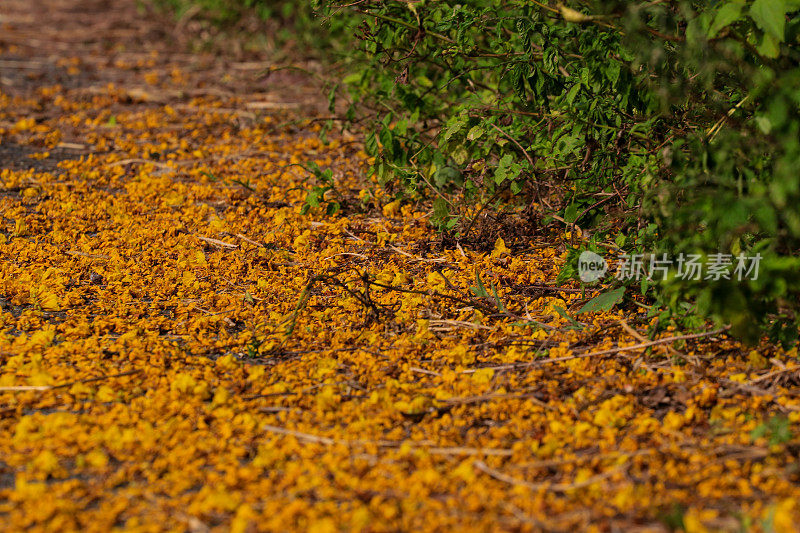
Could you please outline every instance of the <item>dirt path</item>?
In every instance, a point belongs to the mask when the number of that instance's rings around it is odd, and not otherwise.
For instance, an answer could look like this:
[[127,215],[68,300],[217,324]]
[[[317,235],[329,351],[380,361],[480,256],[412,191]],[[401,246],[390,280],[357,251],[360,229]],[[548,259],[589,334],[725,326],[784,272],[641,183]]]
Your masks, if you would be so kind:
[[[646,320],[633,309],[569,317],[585,300],[578,289],[553,286],[565,252],[562,237],[509,250],[501,240],[479,250],[443,245],[427,224],[427,212],[383,198],[364,176],[365,155],[351,135],[320,142],[315,90],[289,75],[258,76],[269,58],[227,58],[175,52],[169,27],[137,9],[134,1],[2,0],[0,13],[0,530],[290,530],[581,530],[758,529],[791,532],[799,522],[796,424],[800,407],[796,353],[767,347],[752,352],[714,334],[690,342],[618,349],[643,344]],[[314,177],[298,165],[312,161],[330,169],[345,208],[334,217],[300,212]],[[494,296],[475,297],[476,274],[514,316],[502,313]]]

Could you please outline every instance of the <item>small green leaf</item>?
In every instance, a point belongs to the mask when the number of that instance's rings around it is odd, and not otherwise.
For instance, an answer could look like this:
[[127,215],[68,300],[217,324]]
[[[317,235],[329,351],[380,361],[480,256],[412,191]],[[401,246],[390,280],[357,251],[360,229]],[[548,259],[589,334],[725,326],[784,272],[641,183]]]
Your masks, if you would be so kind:
[[569,223],[574,223],[578,215],[578,209],[579,207],[577,203],[572,203],[565,209],[564,214],[564,220]]
[[590,87],[590,72],[588,67],[584,67],[583,69],[582,67],[580,74],[581,84],[587,88],[588,90]]
[[452,136],[460,131],[466,124],[466,117],[462,116],[458,116],[449,120],[447,125],[444,130],[442,134],[442,138],[445,143],[449,141]]
[[485,132],[481,125],[476,125],[470,129],[467,135],[467,140],[473,141],[481,137]]
[[621,69],[621,64],[617,61],[611,61],[608,65],[606,69],[606,76],[615,86],[618,81],[620,77]]
[[418,84],[422,87],[428,88],[433,87],[434,83],[427,77],[423,75],[420,75],[415,78],[416,83]]
[[469,154],[466,147],[462,144],[460,144],[452,151],[451,156],[454,162],[458,165],[462,165],[466,162],[469,157]]
[[452,185],[457,182],[461,174],[458,170],[450,166],[444,166],[444,167],[437,169],[433,175],[433,179],[436,186],[444,188],[445,186]]
[[621,287],[602,293],[585,304],[578,312],[578,314],[601,311],[608,311],[621,301],[624,295],[625,287]]
[[553,309],[562,317],[570,321],[572,328],[577,329],[583,329],[583,326],[568,314],[568,312],[563,308],[556,305],[552,305]]
[[760,130],[765,134],[769,134],[772,129],[772,125],[768,117],[761,115],[755,117],[755,121]]
[[350,74],[343,78],[342,82],[345,84],[350,85],[361,82],[362,78],[362,73],[358,72],[353,72],[355,73]]
[[377,140],[374,132],[370,132],[365,138],[364,143],[365,150],[368,155],[373,156],[377,156],[378,152]]
[[476,271],[475,275],[477,287],[471,287],[472,292],[478,297],[490,297],[481,279],[477,270]]
[[571,105],[575,99],[581,87],[581,85],[577,83],[573,85],[569,91],[566,96],[566,100],[567,104]]
[[769,33],[764,33],[761,43],[757,47],[758,52],[763,56],[774,59],[779,56],[780,50],[779,42]]
[[384,151],[389,157],[393,157],[394,153],[393,138],[393,132],[387,127],[383,127],[379,134],[379,139]]
[[741,12],[745,2],[741,1],[733,1],[723,4],[718,11],[710,28],[708,34],[709,38],[713,38],[724,28],[741,18]]
[[450,209],[448,203],[444,199],[440,198],[436,198],[433,203],[433,220],[434,224],[440,227],[446,225],[450,215]]
[[501,312],[507,312],[506,308],[505,307],[500,299],[496,289],[496,285],[492,284],[493,297],[494,297],[497,307]]
[[763,30],[766,34],[772,37],[774,42],[778,43],[783,42],[785,30],[785,17],[788,5],[782,0],[755,0],[750,9],[750,16],[759,28]]
[[338,202],[329,202],[326,209],[326,213],[329,217],[333,215],[339,211],[341,206]]
[[509,171],[513,161],[513,157],[511,154],[507,154],[502,157],[495,172],[494,179],[495,183],[499,185],[503,183],[509,176]]

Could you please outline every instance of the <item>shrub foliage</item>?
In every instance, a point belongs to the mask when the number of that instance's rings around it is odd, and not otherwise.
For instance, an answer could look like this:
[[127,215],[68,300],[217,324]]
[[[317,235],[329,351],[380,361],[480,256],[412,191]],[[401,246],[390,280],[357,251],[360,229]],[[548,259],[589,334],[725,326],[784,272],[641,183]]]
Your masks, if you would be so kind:
[[[650,254],[761,255],[759,278],[685,281],[672,274],[665,282],[640,284],[664,319],[679,317],[689,311],[731,324],[738,335],[755,341],[764,330],[787,343],[796,340],[798,327],[800,204],[800,0],[652,1],[429,0],[344,2],[320,0],[302,20],[335,29],[338,41],[346,40],[346,71],[331,94],[333,110],[337,99],[347,101],[346,120],[366,123],[365,148],[374,159],[373,172],[390,193],[407,199],[432,198],[434,224],[442,230],[463,236],[471,229],[476,204],[524,207],[586,239],[583,247]],[[275,11],[283,2],[260,0],[202,0]]]

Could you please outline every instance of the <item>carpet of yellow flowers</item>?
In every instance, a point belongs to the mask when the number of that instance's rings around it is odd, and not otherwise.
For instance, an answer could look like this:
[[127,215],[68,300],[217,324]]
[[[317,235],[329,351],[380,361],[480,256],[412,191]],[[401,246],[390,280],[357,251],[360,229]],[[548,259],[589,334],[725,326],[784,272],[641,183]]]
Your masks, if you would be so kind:
[[[255,78],[251,62],[220,66],[218,58],[175,54],[147,44],[154,30],[136,17],[135,4],[47,0],[46,14],[32,12],[31,2],[3,0],[0,22],[0,530],[350,531],[561,531],[570,528],[604,531],[797,531],[800,520],[797,423],[800,418],[798,353],[767,345],[751,351],[713,331],[672,343],[682,332],[665,332],[660,343],[644,337],[649,322],[630,310],[574,315],[587,296],[575,287],[553,287],[570,236],[541,236],[516,249],[494,238],[485,249],[442,242],[430,228],[425,208],[391,201],[364,177],[365,154],[354,136],[340,135],[323,144],[315,111],[289,77],[239,91],[224,85]],[[299,165],[311,161],[332,170],[337,189],[347,200],[344,211],[329,218],[316,209],[300,214],[313,176]],[[476,273],[499,297],[475,297]],[[84,28],[90,11],[99,27]]]

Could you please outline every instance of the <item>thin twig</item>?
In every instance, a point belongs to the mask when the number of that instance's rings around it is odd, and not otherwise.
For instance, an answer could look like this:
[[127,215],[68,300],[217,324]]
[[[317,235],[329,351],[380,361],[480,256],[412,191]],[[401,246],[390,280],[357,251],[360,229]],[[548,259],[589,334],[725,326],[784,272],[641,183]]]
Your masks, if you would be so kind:
[[239,246],[236,244],[226,242],[216,239],[199,235],[195,235],[198,239],[225,249],[237,249]]
[[239,233],[233,234],[240,239],[253,245],[266,248],[267,246],[264,244],[258,242],[249,238],[242,234]]
[[540,359],[528,362],[513,363],[504,365],[485,367],[478,369],[471,369],[462,371],[461,373],[473,373],[479,370],[486,368],[494,370],[506,370],[529,367],[584,358],[611,355],[621,352],[637,350],[648,347],[663,344],[684,340],[691,340],[715,335],[727,331],[731,326],[726,326],[713,331],[695,334],[670,337],[644,343],[610,349],[597,352],[588,353],[549,359]]
[[302,441],[329,446],[339,444],[350,446],[374,445],[385,448],[398,448],[405,445],[409,445],[415,448],[423,449],[429,453],[436,455],[475,455],[498,456],[510,456],[514,453],[511,449],[493,448],[449,447],[440,447],[432,446],[428,442],[422,441],[350,440],[334,439],[271,425],[265,425],[261,428],[269,432],[294,437]]
[[604,473],[593,476],[580,482],[568,483],[558,483],[542,482],[536,483],[525,481],[503,473],[490,467],[480,460],[477,460],[473,463],[475,467],[496,479],[516,486],[523,486],[535,490],[539,490],[544,489],[555,492],[565,492],[586,487],[603,480],[620,471],[621,467],[614,468]]
[[125,159],[107,164],[106,167],[109,168],[117,166],[123,166],[129,164],[150,164],[156,167],[160,168],[169,169],[173,169],[169,165],[148,159],[131,158],[129,159]]

